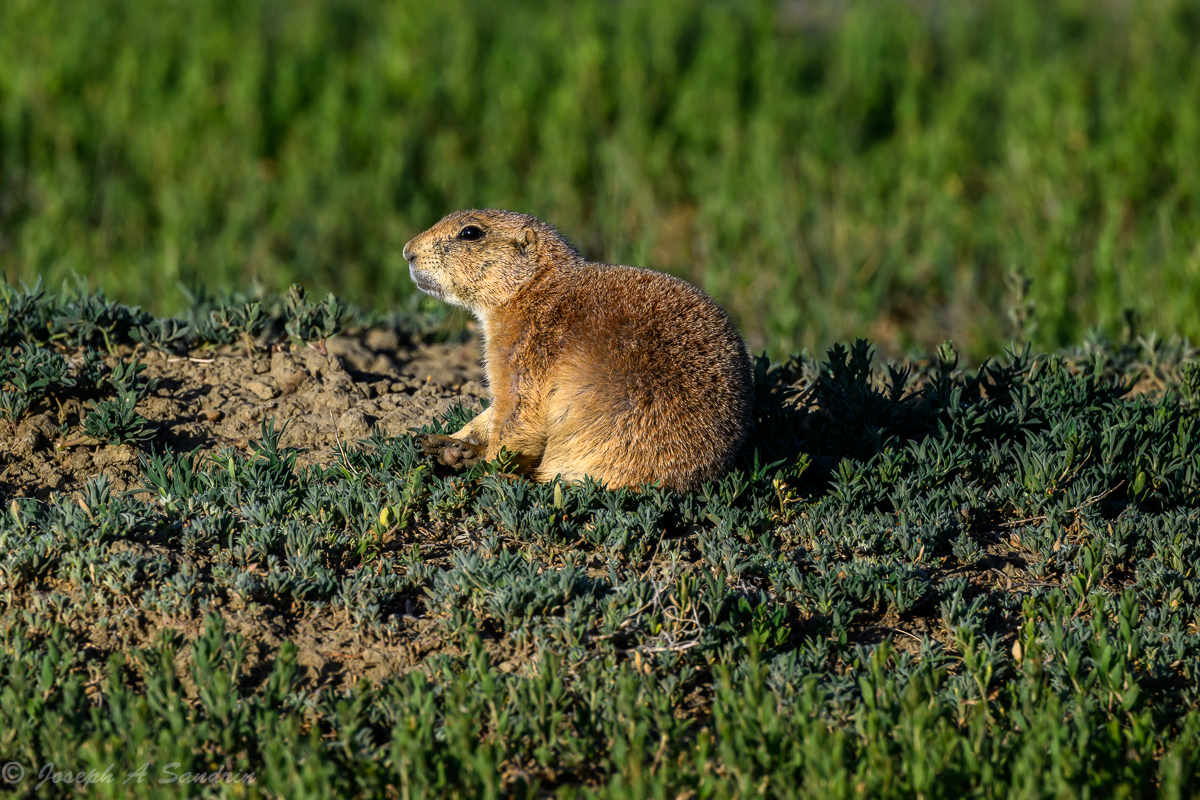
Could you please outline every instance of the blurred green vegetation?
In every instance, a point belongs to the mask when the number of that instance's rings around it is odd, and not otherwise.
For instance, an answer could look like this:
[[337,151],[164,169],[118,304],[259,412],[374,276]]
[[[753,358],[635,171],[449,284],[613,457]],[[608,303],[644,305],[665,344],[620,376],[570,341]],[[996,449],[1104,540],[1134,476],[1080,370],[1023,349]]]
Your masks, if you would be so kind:
[[[357,0],[198,0],[146,6],[136,0],[5,0],[0,5],[0,266],[10,281],[81,274],[119,299],[170,312],[185,304],[180,285],[215,289],[257,282],[276,290],[296,281],[377,308],[416,302],[400,252],[404,241],[449,211],[474,205],[527,210],[555,224],[592,258],[657,267],[694,280],[728,307],[755,348],[781,354],[863,334],[898,350],[951,337],[973,356],[1022,333],[1044,346],[1062,346],[1095,325],[1116,332],[1129,308],[1159,332],[1200,336],[1200,5],[1195,0],[930,2],[607,2],[495,4],[482,0],[382,4]],[[1032,280],[1027,298],[1012,298],[1004,276],[1015,267]],[[1013,305],[1033,316],[1014,326],[1005,311]]]

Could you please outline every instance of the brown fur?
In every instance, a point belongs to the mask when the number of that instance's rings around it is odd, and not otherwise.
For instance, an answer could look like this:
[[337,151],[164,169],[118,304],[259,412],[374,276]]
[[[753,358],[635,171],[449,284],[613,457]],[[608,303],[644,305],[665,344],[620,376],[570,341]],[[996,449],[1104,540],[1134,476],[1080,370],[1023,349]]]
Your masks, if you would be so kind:
[[[430,437],[424,444],[445,463],[460,466],[482,456],[495,459],[502,447],[519,454],[518,465],[539,481],[590,475],[612,488],[656,481],[674,489],[688,489],[727,471],[746,437],[751,417],[751,371],[744,344],[725,313],[705,293],[683,281],[648,269],[589,263],[549,225],[528,215],[490,209],[455,212],[407,243],[403,252],[418,287],[437,298],[468,308],[479,320],[484,334],[486,371],[494,398],[488,409],[451,437]],[[460,231],[473,224],[485,233],[474,242],[459,238]]]

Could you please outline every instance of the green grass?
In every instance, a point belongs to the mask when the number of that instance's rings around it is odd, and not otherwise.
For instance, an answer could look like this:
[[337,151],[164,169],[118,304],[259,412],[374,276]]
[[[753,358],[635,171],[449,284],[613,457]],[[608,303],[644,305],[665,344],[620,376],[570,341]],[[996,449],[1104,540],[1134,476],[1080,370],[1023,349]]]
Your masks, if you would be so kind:
[[[301,468],[270,420],[247,455],[225,447],[206,458],[142,443],[143,492],[116,495],[101,476],[74,497],[5,498],[0,521],[0,759],[30,769],[48,763],[71,775],[115,766],[116,782],[91,789],[108,797],[200,795],[202,786],[157,783],[168,773],[255,773],[256,785],[222,787],[226,796],[321,797],[830,797],[962,798],[1193,797],[1200,793],[1200,359],[1186,344],[1149,337],[1136,342],[1095,339],[1057,355],[1016,348],[977,369],[961,369],[952,346],[919,363],[874,363],[867,344],[831,348],[827,358],[756,364],[757,433],[735,472],[690,494],[515,481],[496,463],[444,476],[410,437],[374,437],[325,464]],[[163,328],[140,314],[85,298],[6,293],[0,309],[0,340],[27,357],[0,362],[0,388],[65,395],[101,383],[82,379],[98,359],[83,357],[70,377],[56,364],[56,348],[100,345],[92,317],[123,319],[106,332],[117,346]],[[419,663],[372,683],[316,688],[292,639],[257,636],[265,619],[353,629],[346,659],[404,641],[427,648]],[[263,298],[272,337],[284,340],[297,305]],[[136,364],[112,369],[102,391],[141,392]],[[425,430],[459,426],[468,412],[458,409]],[[149,779],[125,785],[121,779],[145,763]],[[44,794],[70,794],[69,786],[47,782]]]
[[376,309],[416,302],[400,254],[404,241],[453,208],[490,205],[529,211],[556,224],[592,258],[664,268],[699,283],[731,310],[753,346],[776,356],[865,334],[898,348],[954,338],[976,360],[1012,336],[1004,276],[1014,267],[1030,277],[1037,329],[1026,332],[1041,346],[1064,347],[1095,325],[1116,336],[1129,308],[1159,332],[1200,336],[1200,69],[1200,8],[1194,0],[1088,3],[1077,0],[948,3],[611,2],[494,4],[483,0],[455,0],[418,6],[341,0],[168,3],[149,13],[135,0],[8,0],[0,5],[0,265],[10,281],[83,274],[118,299],[172,312],[187,304],[177,285],[229,288],[255,281],[279,290],[296,281]]

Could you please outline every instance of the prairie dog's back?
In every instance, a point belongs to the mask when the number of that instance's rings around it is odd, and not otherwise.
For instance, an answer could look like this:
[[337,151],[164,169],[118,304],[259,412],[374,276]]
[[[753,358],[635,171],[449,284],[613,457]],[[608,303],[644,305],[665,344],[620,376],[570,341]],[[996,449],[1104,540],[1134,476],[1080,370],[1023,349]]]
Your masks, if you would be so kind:
[[730,466],[745,435],[750,415],[751,371],[743,343],[724,312],[702,292],[677,279],[641,268],[589,265],[569,271],[570,293],[577,302],[564,305],[564,329],[575,333],[565,336],[553,383],[557,391],[547,399],[547,414],[563,434],[561,447],[548,447],[538,477],[611,474],[613,464],[623,464],[620,483],[632,484],[662,480],[669,485],[691,486],[718,475]]

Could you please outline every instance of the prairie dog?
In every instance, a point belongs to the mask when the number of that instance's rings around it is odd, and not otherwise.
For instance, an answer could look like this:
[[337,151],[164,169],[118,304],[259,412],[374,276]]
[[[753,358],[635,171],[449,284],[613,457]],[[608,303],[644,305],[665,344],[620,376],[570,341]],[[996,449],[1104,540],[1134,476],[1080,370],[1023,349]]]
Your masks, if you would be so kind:
[[470,210],[452,213],[407,243],[402,252],[416,286],[435,298],[466,308],[477,318],[482,330],[486,373],[493,398],[488,408],[452,436],[427,436],[421,444],[444,463],[458,467],[498,455],[502,447],[516,453],[518,469],[538,481],[579,480],[588,474],[610,488],[654,482],[683,491],[728,471],[746,437],[752,417],[752,373],[744,343],[725,312],[701,290],[677,278],[646,269],[588,262],[551,226],[532,216],[500,210]]

